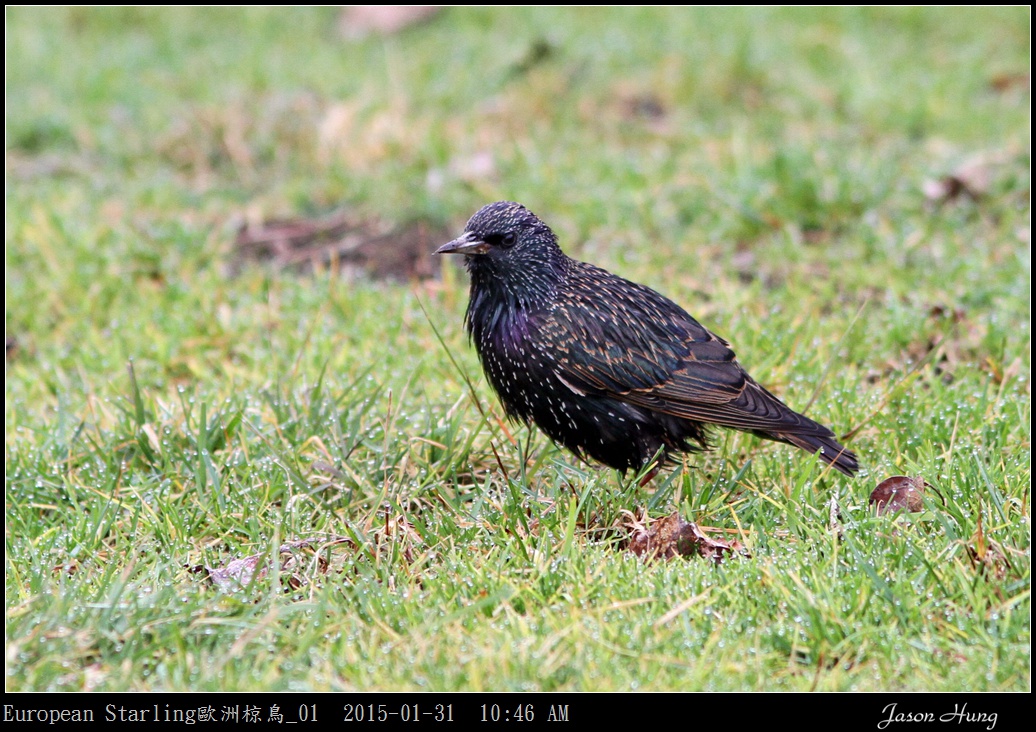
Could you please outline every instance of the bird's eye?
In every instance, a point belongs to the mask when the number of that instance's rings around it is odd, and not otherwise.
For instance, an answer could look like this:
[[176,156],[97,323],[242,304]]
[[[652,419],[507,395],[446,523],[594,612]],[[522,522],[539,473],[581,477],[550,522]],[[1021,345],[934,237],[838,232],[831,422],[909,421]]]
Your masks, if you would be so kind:
[[510,247],[514,245],[516,240],[516,237],[514,233],[507,233],[502,237],[501,241],[502,245],[506,247]]

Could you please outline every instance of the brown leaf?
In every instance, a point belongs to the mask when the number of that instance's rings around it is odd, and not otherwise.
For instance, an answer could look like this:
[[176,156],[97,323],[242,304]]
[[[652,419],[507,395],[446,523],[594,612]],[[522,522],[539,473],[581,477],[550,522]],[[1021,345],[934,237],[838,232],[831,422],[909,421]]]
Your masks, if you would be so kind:
[[[305,573],[311,567],[315,567],[317,574],[325,574],[329,567],[328,561],[316,552],[329,545],[353,543],[349,538],[336,538],[328,541],[314,542],[306,540],[283,543],[279,549],[281,581],[293,589],[297,589],[309,583]],[[205,572],[212,583],[225,592],[229,592],[249,588],[254,582],[267,576],[271,565],[268,561],[259,565],[268,555],[261,553],[233,560],[223,567],[210,567],[203,565],[190,568],[192,572]],[[306,555],[315,554],[315,563]]]
[[952,175],[948,175],[935,179],[929,179],[924,181],[922,185],[922,191],[927,199],[935,203],[941,203],[952,200],[956,198],[967,190],[961,180]]
[[349,39],[359,39],[372,34],[387,35],[395,34],[407,27],[429,19],[439,12],[442,8],[433,6],[351,6],[343,9],[339,17],[339,31],[342,37]]
[[1028,90],[1031,84],[1030,73],[1018,71],[1016,72],[1007,72],[998,74],[992,77],[989,82],[991,88],[999,93],[1003,93],[1015,88],[1023,90]]
[[993,180],[993,175],[997,167],[1005,163],[1007,159],[1003,153],[979,153],[968,158],[949,173],[938,178],[926,180],[922,185],[922,192],[931,203],[940,204],[965,196],[973,200],[978,200],[988,193]]
[[710,538],[696,524],[684,521],[677,511],[664,518],[651,521],[640,521],[633,519],[629,524],[633,531],[627,547],[630,551],[646,560],[657,559],[671,559],[677,556],[701,556],[720,564],[726,554],[737,553],[748,555],[743,546],[737,540],[728,542]]
[[921,512],[923,508],[923,494],[924,488],[930,485],[920,477],[894,476],[883,481],[873,490],[869,500],[870,505],[875,506],[878,515],[883,515],[887,513],[894,513],[904,510],[911,512]]
[[[251,584],[260,560],[264,557],[261,553],[240,559],[231,560],[225,567],[205,567],[209,578],[218,588],[228,591],[246,588]],[[259,578],[265,577],[267,571],[265,567],[259,570]]]

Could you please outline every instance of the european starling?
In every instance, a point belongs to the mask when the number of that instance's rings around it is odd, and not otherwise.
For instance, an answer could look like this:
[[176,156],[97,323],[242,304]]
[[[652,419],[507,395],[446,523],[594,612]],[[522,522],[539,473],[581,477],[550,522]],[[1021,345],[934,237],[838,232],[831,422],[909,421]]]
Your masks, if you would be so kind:
[[468,222],[462,235],[437,249],[436,254],[463,254],[471,282],[465,323],[486,374],[511,419],[538,425],[552,440],[583,459],[588,457],[623,472],[645,467],[660,453],[663,462],[674,453],[708,448],[708,424],[732,428],[814,452],[841,472],[852,476],[859,468],[855,455],[838,443],[829,429],[796,412],[752,379],[736,360],[728,342],[708,331],[679,306],[655,291],[564,255],[552,230],[528,209],[511,201],[485,205]]

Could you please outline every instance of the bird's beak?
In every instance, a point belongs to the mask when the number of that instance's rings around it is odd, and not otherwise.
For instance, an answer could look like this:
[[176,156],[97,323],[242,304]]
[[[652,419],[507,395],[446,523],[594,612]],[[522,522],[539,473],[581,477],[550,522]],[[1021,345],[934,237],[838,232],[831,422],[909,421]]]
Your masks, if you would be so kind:
[[437,249],[433,254],[463,254],[467,255],[484,254],[489,251],[490,246],[473,232],[465,232],[464,234],[442,246]]

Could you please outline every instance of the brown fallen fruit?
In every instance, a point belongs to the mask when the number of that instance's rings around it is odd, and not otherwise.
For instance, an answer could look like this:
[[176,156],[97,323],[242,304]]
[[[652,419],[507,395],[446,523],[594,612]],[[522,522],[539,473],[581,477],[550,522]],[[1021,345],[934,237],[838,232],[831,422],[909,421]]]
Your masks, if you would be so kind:
[[883,515],[887,513],[894,513],[904,510],[911,512],[921,512],[923,508],[923,491],[928,485],[922,477],[894,476],[880,482],[870,495],[869,503],[876,508],[878,515]]

